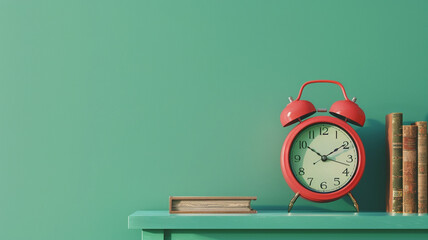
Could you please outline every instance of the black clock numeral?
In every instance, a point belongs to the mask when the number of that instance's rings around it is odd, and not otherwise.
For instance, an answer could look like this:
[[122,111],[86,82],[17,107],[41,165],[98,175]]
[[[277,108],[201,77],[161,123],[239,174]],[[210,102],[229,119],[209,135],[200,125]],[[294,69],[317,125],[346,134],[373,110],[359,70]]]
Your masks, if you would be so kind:
[[308,133],[309,135],[309,139],[314,139],[314,133],[315,135],[314,130],[310,130]]
[[353,156],[352,155],[348,155],[348,159],[345,161],[349,163],[353,162]]
[[328,135],[328,128],[326,127],[320,127],[320,135]]
[[307,142],[305,141],[299,141],[299,149],[306,149],[307,147]]
[[343,144],[344,145],[343,149],[349,149],[349,142],[348,141],[344,141]]
[[347,177],[349,174],[349,172],[347,167],[342,173],[346,175]]
[[327,187],[327,183],[326,182],[322,182],[320,185],[321,190],[322,189],[326,189]]
[[306,179],[309,180],[309,186],[311,186],[313,179],[314,178],[310,177]]
[[[334,186],[336,186],[340,185],[340,181],[339,178],[334,178],[334,182],[335,182]],[[337,183],[337,184],[336,185],[336,183]]]
[[301,156],[299,155],[295,155],[294,158],[294,162],[299,162],[301,160]]
[[304,175],[305,174],[304,169],[305,168],[299,168],[299,175]]
[[338,134],[338,133],[339,132],[335,131],[335,136],[337,140]]

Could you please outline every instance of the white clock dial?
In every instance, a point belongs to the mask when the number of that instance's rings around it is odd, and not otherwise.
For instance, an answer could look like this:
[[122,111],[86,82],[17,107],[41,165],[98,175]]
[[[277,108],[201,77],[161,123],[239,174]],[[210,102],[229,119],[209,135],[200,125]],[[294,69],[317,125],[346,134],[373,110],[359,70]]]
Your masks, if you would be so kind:
[[357,148],[351,136],[343,129],[335,125],[328,123],[318,123],[309,126],[302,130],[295,138],[292,144],[289,158],[292,171],[296,179],[306,188],[315,192],[325,193],[337,191],[346,185],[353,177],[356,171],[358,164],[358,160]]

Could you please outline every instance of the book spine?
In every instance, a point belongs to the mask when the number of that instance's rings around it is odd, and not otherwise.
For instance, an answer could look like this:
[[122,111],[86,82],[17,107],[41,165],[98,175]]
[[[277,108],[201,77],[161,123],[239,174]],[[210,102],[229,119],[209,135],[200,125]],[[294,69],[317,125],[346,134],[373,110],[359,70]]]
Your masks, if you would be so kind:
[[417,145],[418,127],[413,125],[404,125],[403,128],[403,213],[418,213],[417,200]]
[[402,121],[403,117],[402,113],[391,113],[386,116],[386,127],[387,165],[388,176],[387,183],[387,192],[386,211],[393,213],[403,213],[403,190],[402,167],[402,158],[403,154],[402,147],[403,142],[402,127]]
[[427,121],[420,121],[415,123],[418,128],[417,163],[418,172],[417,170],[418,189],[417,193],[418,199],[418,213],[427,213]]

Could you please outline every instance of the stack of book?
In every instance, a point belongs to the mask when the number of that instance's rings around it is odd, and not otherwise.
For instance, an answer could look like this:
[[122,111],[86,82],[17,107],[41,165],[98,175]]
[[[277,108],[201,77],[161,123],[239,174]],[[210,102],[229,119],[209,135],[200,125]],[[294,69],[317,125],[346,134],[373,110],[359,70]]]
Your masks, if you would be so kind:
[[422,121],[416,122],[411,125],[403,125],[403,113],[391,113],[386,116],[386,130],[388,170],[386,211],[393,213],[427,213],[427,121]]

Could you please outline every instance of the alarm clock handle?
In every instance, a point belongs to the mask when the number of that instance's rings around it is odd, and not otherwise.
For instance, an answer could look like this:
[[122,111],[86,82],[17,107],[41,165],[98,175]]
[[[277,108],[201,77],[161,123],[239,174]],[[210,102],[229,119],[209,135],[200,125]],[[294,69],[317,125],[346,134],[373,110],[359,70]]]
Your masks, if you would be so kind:
[[311,80],[313,81],[309,81],[303,84],[299,92],[299,94],[296,100],[300,100],[303,90],[305,86],[314,83],[332,83],[338,85],[341,89],[344,96],[345,100],[349,100],[346,94],[346,92],[343,86],[340,82],[332,80]]

